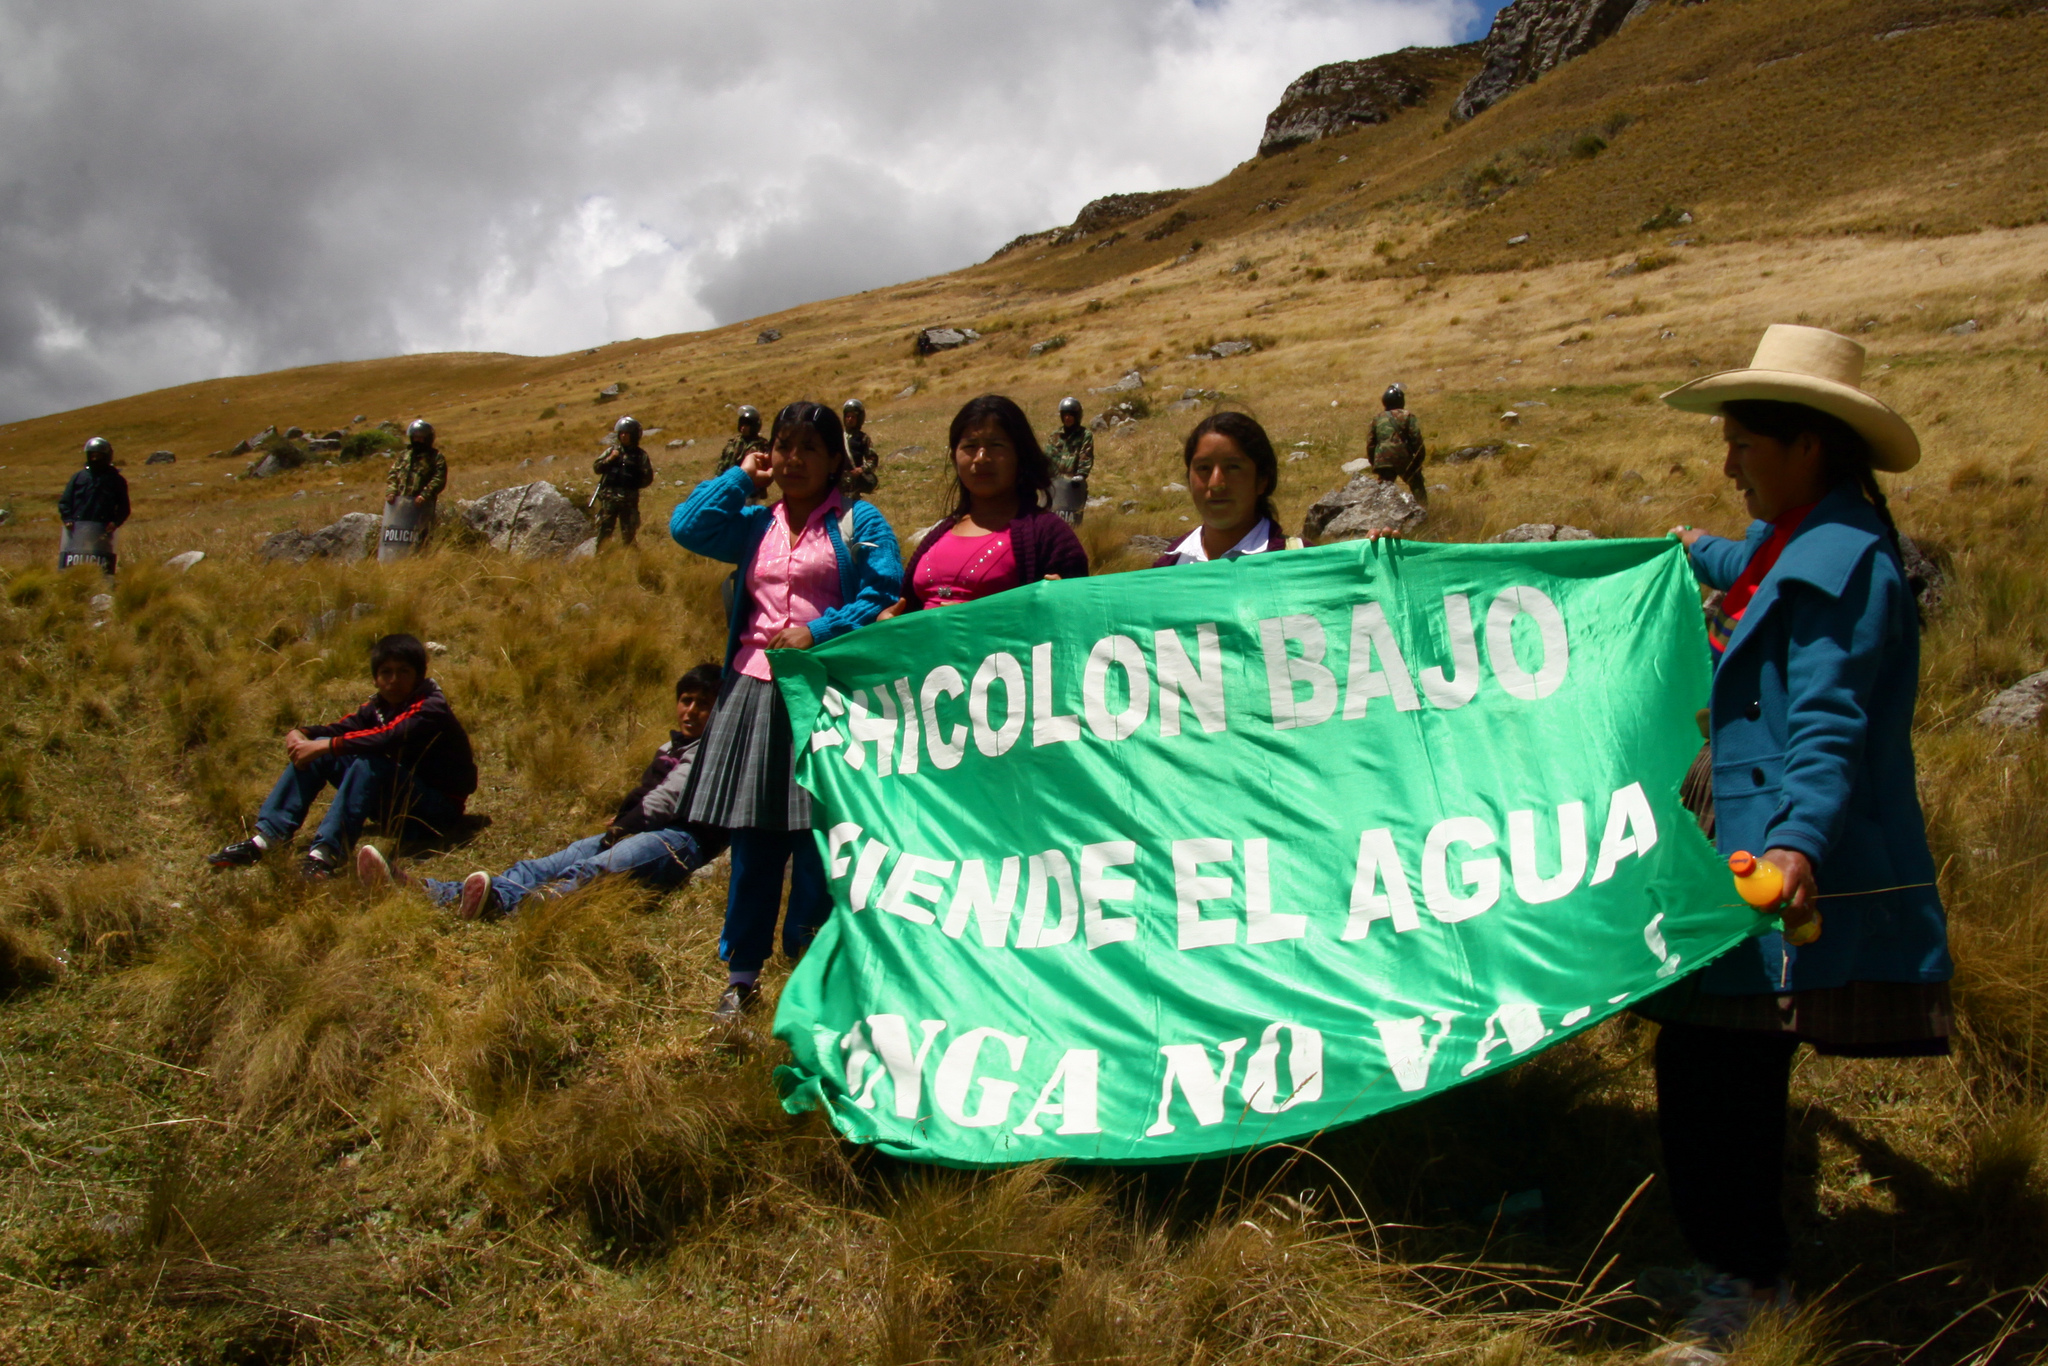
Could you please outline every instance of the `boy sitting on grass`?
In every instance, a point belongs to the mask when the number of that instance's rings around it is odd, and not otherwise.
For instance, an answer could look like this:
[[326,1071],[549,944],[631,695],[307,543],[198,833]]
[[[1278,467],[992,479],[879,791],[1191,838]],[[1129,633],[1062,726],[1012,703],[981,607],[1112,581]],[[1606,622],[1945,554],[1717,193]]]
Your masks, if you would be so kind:
[[[500,877],[478,869],[458,883],[422,877],[418,884],[437,904],[454,906],[463,920],[511,914],[528,895],[566,895],[605,873],[626,873],[663,891],[683,884],[693,870],[726,847],[722,831],[684,823],[683,804],[701,740],[717,698],[721,670],[707,662],[687,671],[676,683],[676,729],[655,754],[637,786],[625,797],[606,832],[577,841],[550,855],[518,862]],[[408,885],[413,879],[390,865],[373,846],[364,845],[357,854],[358,877],[373,888],[389,880]]]
[[290,762],[258,814],[254,836],[225,846],[207,860],[216,869],[253,865],[272,849],[289,844],[321,790],[331,783],[337,790],[300,869],[309,880],[330,877],[343,866],[373,809],[385,831],[397,837],[408,825],[429,837],[445,834],[463,817],[467,799],[479,785],[470,740],[438,686],[427,678],[427,653],[421,641],[410,634],[389,634],[377,640],[369,658],[377,692],[359,710],[335,722],[292,729],[284,739]]

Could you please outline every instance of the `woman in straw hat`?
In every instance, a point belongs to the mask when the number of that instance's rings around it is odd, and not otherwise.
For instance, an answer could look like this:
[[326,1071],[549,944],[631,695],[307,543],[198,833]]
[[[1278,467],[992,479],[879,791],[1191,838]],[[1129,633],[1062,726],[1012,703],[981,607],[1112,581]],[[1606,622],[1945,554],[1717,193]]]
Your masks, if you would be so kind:
[[[1700,581],[1721,594],[1708,628],[1715,661],[1709,712],[1713,810],[1702,814],[1724,855],[1748,849],[1784,874],[1786,934],[1764,933],[1644,1004],[1662,1026],[1656,1048],[1659,1118],[1669,1185],[1682,1230],[1702,1266],[1690,1326],[1712,1340],[1737,1337],[1760,1306],[1783,1305],[1789,1239],[1780,1202],[1790,1063],[1801,1041],[1824,1053],[1866,1057],[1946,1054],[1950,1029],[1946,929],[1917,796],[1911,738],[1919,655],[1917,605],[1902,568],[1899,537],[1875,473],[1906,471],[1920,458],[1917,436],[1896,413],[1860,389],[1864,348],[1821,328],[1769,326],[1749,367],[1702,377],[1664,396],[1671,407],[1720,418],[1725,467],[1754,519],[1740,540],[1678,528]],[[1825,911],[1821,935],[1802,941]]]

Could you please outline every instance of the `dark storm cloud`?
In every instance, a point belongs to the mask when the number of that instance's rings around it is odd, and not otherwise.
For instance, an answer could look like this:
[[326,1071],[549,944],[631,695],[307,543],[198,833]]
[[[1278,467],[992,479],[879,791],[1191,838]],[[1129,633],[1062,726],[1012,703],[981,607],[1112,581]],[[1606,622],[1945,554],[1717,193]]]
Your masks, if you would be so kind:
[[1001,6],[952,3],[488,3],[314,5],[207,0],[178,4],[0,1],[0,421],[184,380],[331,359],[450,347],[550,352],[618,337],[693,328],[958,266],[1021,232],[1063,221],[1095,194],[1209,180],[1252,151],[1264,113],[1289,78],[1321,60],[1460,36],[1479,8],[1465,0],[1091,0]]

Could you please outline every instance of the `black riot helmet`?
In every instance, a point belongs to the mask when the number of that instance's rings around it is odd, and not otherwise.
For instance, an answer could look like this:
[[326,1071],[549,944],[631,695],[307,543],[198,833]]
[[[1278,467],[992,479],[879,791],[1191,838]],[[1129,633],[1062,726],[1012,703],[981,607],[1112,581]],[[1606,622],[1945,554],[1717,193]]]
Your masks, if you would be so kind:
[[1382,395],[1383,407],[1388,410],[1400,409],[1405,407],[1405,392],[1402,386],[1397,383],[1389,386]]
[[88,466],[111,462],[114,452],[111,443],[102,437],[93,437],[84,444],[84,454]]
[[629,416],[621,416],[614,425],[613,431],[621,447],[633,448],[638,446],[642,436],[642,426],[636,418]]
[[863,401],[857,398],[850,398],[841,406],[842,419],[846,414],[858,412],[865,416],[865,407]]
[[759,410],[751,405],[740,405],[737,416],[737,425],[741,430],[751,429],[754,434],[758,435],[761,427],[762,419]]
[[415,448],[428,449],[434,447],[435,433],[433,426],[424,418],[416,419],[410,424],[407,434],[409,444]]
[[1058,412],[1063,420],[1070,413],[1078,419],[1082,416],[1082,406],[1077,397],[1068,396],[1062,399],[1058,406]]

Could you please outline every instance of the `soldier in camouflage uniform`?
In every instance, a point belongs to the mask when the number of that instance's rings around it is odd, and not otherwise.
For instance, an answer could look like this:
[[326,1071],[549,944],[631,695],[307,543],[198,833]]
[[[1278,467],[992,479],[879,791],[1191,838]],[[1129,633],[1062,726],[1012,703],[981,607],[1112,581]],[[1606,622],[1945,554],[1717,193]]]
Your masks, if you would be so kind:
[[760,436],[761,414],[751,405],[742,405],[738,411],[737,435],[726,443],[722,451],[716,473],[721,474],[739,465],[742,459],[750,452],[768,450],[768,442]]
[[444,455],[436,449],[434,428],[425,419],[416,419],[408,429],[408,449],[393,461],[387,480],[387,504],[395,503],[402,498],[410,498],[421,510],[416,545],[424,547],[437,522],[437,501],[447,482],[447,465]]
[[650,459],[641,446],[642,428],[636,419],[625,415],[613,427],[618,444],[598,456],[593,467],[600,480],[592,501],[597,519],[596,545],[601,548],[616,526],[623,544],[630,546],[635,542],[640,523],[639,492],[653,483],[654,471]]
[[849,495],[863,497],[872,494],[879,485],[878,458],[871,439],[864,431],[865,409],[861,399],[848,399],[841,410],[847,457],[840,487]]
[[1087,498],[1087,484],[1095,458],[1092,434],[1082,423],[1082,408],[1079,400],[1071,396],[1062,399],[1059,405],[1060,427],[1048,437],[1045,448],[1053,472],[1052,509],[1069,524],[1077,526],[1082,522]]
[[1369,440],[1368,456],[1376,476],[1384,483],[1399,479],[1406,483],[1419,504],[1427,505],[1428,495],[1423,476],[1426,447],[1418,419],[1405,409],[1405,391],[1397,384],[1389,387],[1383,395],[1384,411],[1374,419]]

